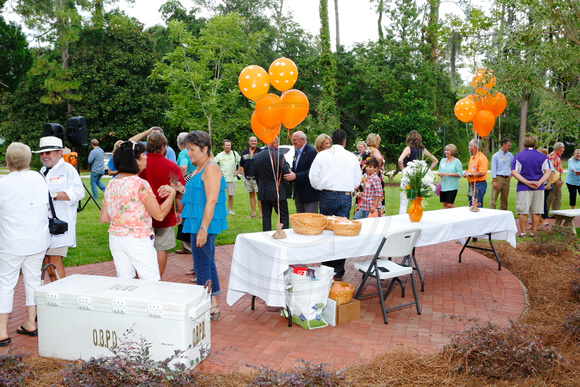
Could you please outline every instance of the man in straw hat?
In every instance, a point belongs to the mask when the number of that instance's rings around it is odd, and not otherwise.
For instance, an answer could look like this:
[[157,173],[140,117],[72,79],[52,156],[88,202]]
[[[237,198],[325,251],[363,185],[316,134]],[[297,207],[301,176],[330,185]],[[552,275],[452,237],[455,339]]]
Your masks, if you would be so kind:
[[[53,136],[48,136],[40,139],[40,146],[38,151],[32,152],[39,154],[43,166],[40,171],[47,181],[57,217],[68,223],[68,231],[60,235],[51,235],[51,243],[44,260],[44,264],[55,264],[59,278],[66,277],[62,258],[67,256],[68,247],[76,247],[76,223],[78,202],[84,198],[85,192],[83,184],[78,173],[74,167],[63,160],[62,155],[66,152],[61,139]],[[52,269],[47,270],[52,282],[57,280],[57,276]]]

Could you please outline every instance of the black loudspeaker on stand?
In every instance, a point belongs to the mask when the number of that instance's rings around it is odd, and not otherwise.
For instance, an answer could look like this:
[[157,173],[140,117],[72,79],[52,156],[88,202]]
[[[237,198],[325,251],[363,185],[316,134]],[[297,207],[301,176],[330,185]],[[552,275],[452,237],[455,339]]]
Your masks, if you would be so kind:
[[[69,142],[77,148],[80,146],[86,146],[88,137],[87,132],[86,121],[85,117],[81,116],[71,117],[67,122],[67,134]],[[99,209],[100,210],[101,208],[97,202],[93,197],[92,194],[86,186],[81,178],[84,188],[88,196],[88,197],[83,205],[80,200],[78,204],[77,212],[81,212],[86,206],[92,200]],[[77,170],[80,177],[80,162],[81,161],[77,160]]]

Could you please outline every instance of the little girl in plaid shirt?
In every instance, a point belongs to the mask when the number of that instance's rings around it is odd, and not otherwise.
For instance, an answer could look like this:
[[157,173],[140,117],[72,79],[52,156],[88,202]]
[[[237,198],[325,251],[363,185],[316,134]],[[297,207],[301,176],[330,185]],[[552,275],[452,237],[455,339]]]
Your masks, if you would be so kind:
[[367,159],[365,165],[365,172],[362,183],[363,191],[356,194],[360,197],[358,209],[353,216],[353,219],[359,219],[376,216],[378,215],[377,211],[377,207],[380,203],[383,196],[383,190],[380,178],[376,172],[379,168],[379,164],[376,158],[372,157]]

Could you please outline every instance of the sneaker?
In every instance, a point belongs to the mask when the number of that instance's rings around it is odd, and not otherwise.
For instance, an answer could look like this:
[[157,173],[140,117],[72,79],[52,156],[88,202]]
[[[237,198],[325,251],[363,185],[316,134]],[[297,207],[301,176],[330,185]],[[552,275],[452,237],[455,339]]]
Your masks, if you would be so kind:
[[233,210],[229,210],[228,213],[228,214],[233,215],[235,215],[235,212]]

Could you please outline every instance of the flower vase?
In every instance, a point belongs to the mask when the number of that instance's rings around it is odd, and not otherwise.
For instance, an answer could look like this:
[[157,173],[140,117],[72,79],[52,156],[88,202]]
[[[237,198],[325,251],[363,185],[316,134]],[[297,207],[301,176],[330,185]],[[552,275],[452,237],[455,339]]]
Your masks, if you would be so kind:
[[412,199],[409,206],[408,212],[409,218],[411,222],[418,222],[421,220],[423,213],[424,210],[421,202],[422,198],[423,197],[417,197],[416,199]]

